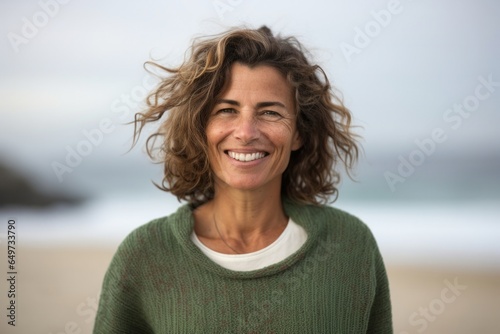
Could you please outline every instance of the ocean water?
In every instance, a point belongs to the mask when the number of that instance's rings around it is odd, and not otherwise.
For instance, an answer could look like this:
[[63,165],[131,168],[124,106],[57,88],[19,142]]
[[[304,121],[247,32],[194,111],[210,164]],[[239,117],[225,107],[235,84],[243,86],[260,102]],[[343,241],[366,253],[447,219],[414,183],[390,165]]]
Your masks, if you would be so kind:
[[[496,201],[455,202],[395,202],[346,201],[332,204],[362,219],[371,229],[378,243],[383,256],[388,265],[428,265],[446,268],[480,269],[500,271],[500,207]],[[114,249],[134,229],[152,219],[173,213],[181,204],[172,196],[147,196],[115,195],[90,200],[79,206],[58,206],[47,209],[31,209],[11,208],[0,210],[2,221],[2,239],[5,240],[6,224],[8,219],[16,219],[17,243],[18,247],[56,247],[60,246],[83,247],[106,247]]]

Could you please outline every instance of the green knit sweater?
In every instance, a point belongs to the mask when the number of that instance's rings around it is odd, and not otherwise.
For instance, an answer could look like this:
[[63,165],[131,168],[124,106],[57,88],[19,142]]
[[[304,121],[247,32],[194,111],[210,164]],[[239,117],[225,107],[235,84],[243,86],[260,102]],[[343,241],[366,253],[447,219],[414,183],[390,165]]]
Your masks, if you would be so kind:
[[375,241],[369,229],[355,217],[332,207],[303,206],[284,201],[285,212],[308,232],[308,239],[299,251],[280,262],[262,269],[246,272],[231,271],[211,262],[190,239],[194,222],[191,209],[187,204],[170,216],[155,220],[134,230],[119,247],[105,276],[94,329],[94,333],[269,333],[392,333],[392,324],[388,282],[383,262]]

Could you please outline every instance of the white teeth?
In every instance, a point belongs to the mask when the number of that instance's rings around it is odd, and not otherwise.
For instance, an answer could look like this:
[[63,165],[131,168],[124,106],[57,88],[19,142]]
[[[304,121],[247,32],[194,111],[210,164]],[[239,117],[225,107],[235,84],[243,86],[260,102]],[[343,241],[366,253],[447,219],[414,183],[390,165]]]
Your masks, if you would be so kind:
[[244,154],[246,153],[238,153],[230,151],[229,150],[228,155],[232,158],[236,160],[246,162],[256,160],[264,157],[265,155],[266,154],[262,152],[252,153]]

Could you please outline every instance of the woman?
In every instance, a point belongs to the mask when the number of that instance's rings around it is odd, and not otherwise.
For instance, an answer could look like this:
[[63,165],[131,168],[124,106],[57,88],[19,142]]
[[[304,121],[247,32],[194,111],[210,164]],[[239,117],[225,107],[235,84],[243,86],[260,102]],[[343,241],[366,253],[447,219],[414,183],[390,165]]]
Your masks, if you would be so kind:
[[351,114],[333,95],[327,78],[319,66],[310,64],[301,45],[296,39],[275,37],[266,26],[256,30],[239,28],[208,39],[195,41],[189,59],[175,69],[156,66],[167,73],[155,91],[148,97],[148,110],[135,116],[136,135],[147,123],[161,121],[161,127],[148,139],[148,152],[154,156],[155,143],[160,139],[159,156],[164,165],[164,177],[161,188],[188,202],[172,215],[152,221],[131,233],[117,250],[105,278],[94,333],[392,333],[390,299],[387,279],[381,256],[371,233],[363,223],[346,212],[320,204],[337,195],[339,173],[335,169],[340,163],[350,169],[357,158],[358,149],[350,127]]

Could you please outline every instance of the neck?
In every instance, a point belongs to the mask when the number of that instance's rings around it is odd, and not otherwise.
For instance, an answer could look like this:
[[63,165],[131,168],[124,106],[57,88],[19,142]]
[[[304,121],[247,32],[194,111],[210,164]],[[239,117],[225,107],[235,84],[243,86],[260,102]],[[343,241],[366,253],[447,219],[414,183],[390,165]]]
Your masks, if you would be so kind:
[[[216,191],[214,199],[199,208],[195,215],[200,223],[197,234],[212,239],[222,239],[229,249],[237,253],[246,253],[259,250],[269,245],[279,237],[287,225],[288,219],[285,215],[281,200],[281,195],[279,191],[262,194],[257,192],[227,191]],[[218,244],[223,247],[219,250],[224,251],[224,245]]]
[[257,234],[263,234],[281,225],[286,224],[287,220],[281,202],[281,197],[279,193],[271,194],[257,194],[246,192],[232,193],[226,191],[217,193],[212,202],[212,209],[216,217],[220,229],[231,237],[244,239],[246,235]]

